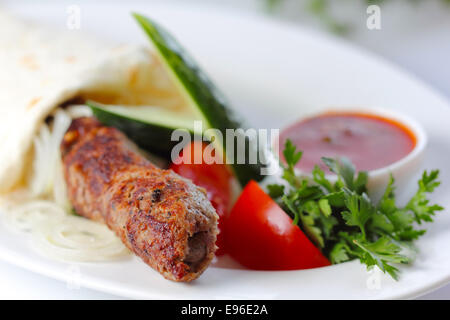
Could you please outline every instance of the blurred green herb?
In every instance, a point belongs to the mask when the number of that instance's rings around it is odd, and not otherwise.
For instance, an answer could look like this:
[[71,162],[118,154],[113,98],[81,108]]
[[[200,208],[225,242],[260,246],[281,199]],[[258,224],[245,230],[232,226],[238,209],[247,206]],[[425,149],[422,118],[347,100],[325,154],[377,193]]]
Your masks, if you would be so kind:
[[[344,21],[340,21],[335,17],[333,15],[330,8],[332,2],[337,0],[305,0],[305,9],[309,12],[319,20],[331,31],[338,34],[344,34],[348,33],[352,29],[349,23]],[[273,12],[285,2],[288,0],[264,0],[266,8],[269,12]],[[369,5],[381,5],[390,1],[388,0],[359,0]],[[424,0],[404,0],[413,4]],[[437,0],[447,5],[450,5],[450,0]]]

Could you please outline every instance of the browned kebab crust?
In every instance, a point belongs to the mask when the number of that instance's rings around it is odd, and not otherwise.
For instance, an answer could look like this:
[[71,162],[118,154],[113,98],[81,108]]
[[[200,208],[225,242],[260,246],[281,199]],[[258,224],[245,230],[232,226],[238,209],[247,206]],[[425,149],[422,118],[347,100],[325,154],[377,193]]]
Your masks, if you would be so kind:
[[217,224],[218,216],[206,196],[205,190],[194,185],[191,181],[181,177],[170,170],[163,170],[156,167],[139,152],[136,146],[117,129],[104,126],[93,118],[80,118],[73,121],[65,135],[61,147],[65,178],[67,185],[69,198],[77,213],[90,219],[104,223],[119,236],[123,243],[146,263],[159,272],[167,279],[178,281],[190,281],[196,279],[209,265],[216,249]]

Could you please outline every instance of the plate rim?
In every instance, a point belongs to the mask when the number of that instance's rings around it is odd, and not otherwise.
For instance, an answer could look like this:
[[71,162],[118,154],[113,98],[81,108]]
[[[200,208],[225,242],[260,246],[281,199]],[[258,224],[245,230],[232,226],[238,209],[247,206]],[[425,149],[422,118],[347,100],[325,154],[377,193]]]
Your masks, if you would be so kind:
[[[416,75],[377,54],[352,43],[347,40],[334,37],[322,32],[306,27],[297,25],[291,22],[266,17],[261,14],[234,9],[226,8],[221,8],[218,10],[217,6],[208,5],[173,3],[168,4],[160,3],[147,3],[145,7],[157,6],[167,10],[171,8],[189,8],[189,11],[214,11],[214,14],[218,14],[224,16],[232,15],[241,19],[245,19],[251,23],[255,19],[258,23],[271,24],[276,25],[290,32],[301,32],[312,35],[312,37],[317,38],[322,42],[332,42],[347,51],[350,50],[360,56],[364,56],[377,64],[383,65],[394,72],[408,78],[413,82],[441,101],[443,105],[449,106],[448,99],[439,91],[433,88],[428,84]],[[92,279],[88,278],[81,280],[81,284],[85,287],[122,297],[129,297],[141,299],[148,299],[150,295],[155,296],[149,299],[165,299],[150,292],[145,296],[134,295],[131,290],[129,295],[124,295],[123,289],[118,291],[116,287],[107,285],[107,281]],[[450,271],[445,275],[429,284],[405,293],[384,297],[381,299],[411,299],[422,295],[444,286],[450,282]],[[29,258],[15,259],[13,254],[6,255],[4,251],[0,250],[0,255],[1,259],[28,271],[40,274],[44,276],[62,281],[68,281],[65,277],[58,272],[47,272],[43,269],[37,270],[28,269],[25,261]],[[124,4],[115,3],[120,7],[131,7],[130,3]],[[89,5],[87,2],[82,5]],[[136,3],[132,0],[131,4]],[[253,271],[246,270],[248,273]]]

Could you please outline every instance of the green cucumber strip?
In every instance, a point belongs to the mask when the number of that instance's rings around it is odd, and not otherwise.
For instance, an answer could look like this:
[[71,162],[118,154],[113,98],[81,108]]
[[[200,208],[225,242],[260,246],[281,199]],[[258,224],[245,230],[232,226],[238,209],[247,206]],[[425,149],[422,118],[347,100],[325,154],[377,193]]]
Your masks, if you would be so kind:
[[107,105],[102,105],[92,102],[88,102],[89,105],[95,108],[100,108],[105,111],[128,118],[146,123],[169,128],[173,129],[182,128],[191,131],[195,130],[193,126],[195,119],[182,116],[175,112],[169,111],[165,108],[156,106],[129,106]]
[[190,133],[192,138],[194,135],[193,120],[188,119],[181,117],[178,113],[172,112],[160,107],[138,106],[123,106],[105,105],[88,100],[87,104],[93,112],[95,117],[101,122],[106,125],[115,127],[127,135],[132,140],[142,148],[148,151],[165,157],[169,157],[172,149],[179,141],[171,141],[171,135],[174,130],[179,129],[184,129]]
[[[152,42],[162,62],[166,67],[172,79],[183,95],[197,117],[202,119],[207,127],[218,129],[226,138],[226,129],[246,128],[237,118],[233,111],[229,107],[223,95],[201,69],[194,60],[178,42],[162,27],[147,17],[135,13],[134,16]],[[261,168],[265,166],[260,163],[252,164],[236,164],[237,155],[234,151],[234,164],[231,165],[236,176],[243,187],[250,180],[260,181],[265,177],[261,175]],[[255,148],[257,144],[253,139],[246,138],[247,142],[246,154],[248,154],[251,148]],[[228,158],[225,144],[215,145],[224,151]]]

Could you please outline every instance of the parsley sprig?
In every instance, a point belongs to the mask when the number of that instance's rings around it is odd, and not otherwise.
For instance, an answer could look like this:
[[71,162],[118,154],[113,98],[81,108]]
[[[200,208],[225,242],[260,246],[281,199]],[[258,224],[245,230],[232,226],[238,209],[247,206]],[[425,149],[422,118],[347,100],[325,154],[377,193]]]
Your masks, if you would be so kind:
[[440,183],[438,179],[439,171],[424,172],[418,183],[418,190],[403,208],[396,205],[394,182],[392,175],[381,199],[375,204],[367,194],[368,173],[363,171],[357,173],[353,164],[346,158],[335,159],[327,158],[322,159],[327,168],[337,176],[336,181],[330,181],[323,170],[317,165],[312,172],[312,178],[296,175],[294,168],[301,159],[303,153],[297,150],[290,140],[286,140],[283,154],[286,162],[283,166],[283,178],[289,187],[279,184],[268,185],[269,194],[280,204],[293,219],[293,223],[299,226],[333,263],[340,263],[358,258],[369,269],[377,266],[397,280],[399,272],[397,264],[407,264],[413,262],[415,250],[411,244],[427,231],[418,228],[424,222],[431,222],[436,212],[444,209],[440,205],[430,203],[428,196]]

